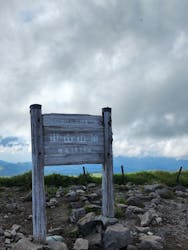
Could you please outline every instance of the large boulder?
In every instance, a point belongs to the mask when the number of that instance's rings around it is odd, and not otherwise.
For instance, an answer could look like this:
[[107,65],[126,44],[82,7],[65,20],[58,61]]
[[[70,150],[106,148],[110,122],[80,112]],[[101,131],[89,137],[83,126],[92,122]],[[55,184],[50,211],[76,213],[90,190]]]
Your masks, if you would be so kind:
[[80,234],[84,236],[88,235],[93,232],[95,232],[96,223],[95,216],[96,218],[95,213],[91,212],[89,213],[87,213],[84,217],[79,220],[77,224],[79,229]]
[[75,241],[73,249],[76,250],[88,250],[89,247],[88,240],[80,238],[77,238],[79,239],[75,239],[77,240]]
[[160,197],[165,199],[169,199],[173,197],[173,194],[171,190],[167,188],[163,188],[161,189],[160,189],[156,191],[159,195]]
[[163,249],[162,238],[158,236],[152,235],[143,235],[140,237],[141,243],[139,245],[139,249],[142,250],[161,250]]
[[[60,242],[56,241],[57,242],[50,242],[49,244],[50,250],[68,250],[67,246],[64,242]],[[44,248],[45,250],[47,249],[45,248]]]
[[119,250],[119,249],[127,247],[131,242],[132,244],[132,237],[129,229],[125,227],[121,224],[118,223],[113,225],[107,227],[107,228],[104,233],[103,241],[103,245],[105,250]]
[[84,208],[76,208],[78,209],[73,209],[70,217],[70,221],[73,223],[76,223],[81,217],[85,216],[86,212]]
[[[14,250],[43,250],[43,246],[39,244],[35,244],[30,242],[28,239],[24,238],[24,239],[19,240],[13,247]],[[48,249],[50,250],[50,248]]]
[[142,201],[139,197],[135,196],[132,196],[128,198],[126,202],[128,206],[129,205],[133,206],[142,207],[140,208],[144,207],[144,205]]

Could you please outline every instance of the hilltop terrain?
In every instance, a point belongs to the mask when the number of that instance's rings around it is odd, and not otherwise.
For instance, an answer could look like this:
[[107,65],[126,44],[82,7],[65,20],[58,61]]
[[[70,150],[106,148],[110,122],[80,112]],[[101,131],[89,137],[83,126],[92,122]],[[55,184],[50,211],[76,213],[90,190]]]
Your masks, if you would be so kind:
[[[34,249],[46,249],[50,250],[61,249],[108,249],[112,250],[125,249],[147,249],[186,250],[188,243],[188,215],[187,211],[188,201],[188,188],[181,185],[170,187],[158,182],[159,183],[136,185],[128,181],[126,184],[114,184],[115,198],[115,219],[109,219],[100,216],[101,212],[101,184],[93,183],[88,183],[77,185],[67,185],[66,187],[46,186],[46,208],[48,221],[47,225],[48,233],[48,245],[33,248],[32,237],[32,229],[31,192],[20,187],[0,187],[0,249],[19,249],[24,249],[26,243],[29,250]],[[57,244],[61,245],[61,248],[57,248]],[[81,244],[82,248],[77,247]]]

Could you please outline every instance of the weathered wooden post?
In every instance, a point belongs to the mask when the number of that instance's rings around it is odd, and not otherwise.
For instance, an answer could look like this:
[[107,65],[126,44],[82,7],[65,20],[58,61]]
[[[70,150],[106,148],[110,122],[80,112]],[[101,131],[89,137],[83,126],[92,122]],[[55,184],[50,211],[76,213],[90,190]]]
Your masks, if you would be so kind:
[[114,204],[113,183],[113,168],[112,147],[112,141],[111,112],[111,108],[102,108],[102,110],[104,127],[104,160],[102,178],[102,214],[105,216],[110,217],[114,217]]
[[122,183],[125,184],[125,180],[124,171],[124,167],[125,166],[121,165],[122,179]]
[[41,105],[37,104],[30,105],[31,125],[32,150],[32,161],[33,165],[32,174],[32,203],[33,225],[33,232],[34,240],[40,242],[44,242],[46,239],[46,218],[45,201],[44,178],[44,164],[43,141],[43,133],[42,124]]

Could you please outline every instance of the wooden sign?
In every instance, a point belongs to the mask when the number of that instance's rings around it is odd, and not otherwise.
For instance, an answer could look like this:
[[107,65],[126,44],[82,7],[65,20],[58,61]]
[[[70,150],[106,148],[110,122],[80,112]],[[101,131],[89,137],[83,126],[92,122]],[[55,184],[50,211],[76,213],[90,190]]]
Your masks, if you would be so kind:
[[49,114],[47,115],[43,115],[43,120],[44,132],[43,136],[44,140],[44,165],[64,165],[94,163],[104,163],[104,129],[102,121],[102,116],[80,115],[54,114]]
[[32,200],[33,222],[33,234],[35,241],[42,242],[46,241],[46,219],[45,202],[44,179],[44,166],[53,165],[60,165],[83,164],[98,163],[103,164],[102,177],[102,215],[109,217],[114,217],[113,177],[112,147],[111,108],[103,108],[101,116],[90,115],[54,114],[41,114],[41,105],[37,104],[30,105],[31,123],[32,151],[32,160],[33,164],[32,177]]

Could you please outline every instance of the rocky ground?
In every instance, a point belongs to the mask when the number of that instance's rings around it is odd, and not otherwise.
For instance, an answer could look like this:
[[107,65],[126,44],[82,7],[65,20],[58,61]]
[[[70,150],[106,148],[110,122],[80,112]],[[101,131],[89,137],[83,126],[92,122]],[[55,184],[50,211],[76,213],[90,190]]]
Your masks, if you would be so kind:
[[48,232],[47,243],[44,245],[37,245],[32,242],[32,223],[31,200],[31,193],[20,188],[0,188],[0,250],[10,249],[21,250],[62,250],[71,249],[78,250],[97,249],[120,250],[127,249],[132,250],[141,249],[145,250],[149,249],[184,250],[188,250],[188,189],[181,186],[171,188],[160,184],[144,185],[132,185],[130,182],[125,185],[117,185],[114,187],[115,193],[115,218],[109,219],[100,215],[101,211],[101,186],[91,183],[84,186],[72,186],[68,188],[59,187],[59,189],[52,188],[48,188],[47,193],[48,193],[46,206],[48,222],[47,228]]

